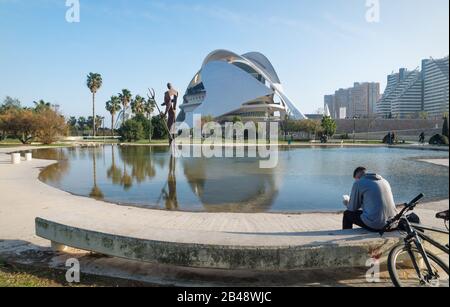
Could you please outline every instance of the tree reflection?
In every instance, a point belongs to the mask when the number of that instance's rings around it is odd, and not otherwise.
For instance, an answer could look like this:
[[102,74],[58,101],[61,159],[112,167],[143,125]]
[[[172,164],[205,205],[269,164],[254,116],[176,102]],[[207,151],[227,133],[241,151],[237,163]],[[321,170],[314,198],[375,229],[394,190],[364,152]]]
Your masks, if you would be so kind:
[[54,148],[52,149],[45,149],[33,151],[33,158],[40,159],[56,160],[59,162],[46,167],[39,175],[39,179],[46,183],[52,183],[58,185],[60,185],[61,182],[66,173],[70,170],[70,165],[67,154],[65,149],[58,149]]
[[[124,190],[128,190],[132,188],[134,180],[138,183],[144,182],[148,179],[154,178],[156,174],[153,157],[153,152],[154,148],[150,147],[132,146],[127,147],[119,147],[119,152],[121,159],[123,162],[123,171],[120,175],[120,183],[124,188]],[[119,173],[115,165],[115,160],[113,163],[109,171],[110,175],[108,177],[113,179],[113,184],[118,184],[117,178],[118,180]],[[131,174],[129,171],[127,167],[131,167]],[[117,176],[114,178],[114,173]]]
[[112,146],[111,151],[112,158],[112,162],[111,166],[107,171],[107,177],[112,180],[112,183],[116,185],[117,185],[121,184],[122,180],[122,170],[116,166],[115,155],[116,147],[114,146]]
[[97,152],[95,147],[94,149],[92,149],[93,172],[93,183],[94,185],[89,195],[90,197],[95,199],[100,200],[104,198],[104,195],[100,188],[98,187],[97,182],[97,172],[96,161],[97,157],[96,156]]

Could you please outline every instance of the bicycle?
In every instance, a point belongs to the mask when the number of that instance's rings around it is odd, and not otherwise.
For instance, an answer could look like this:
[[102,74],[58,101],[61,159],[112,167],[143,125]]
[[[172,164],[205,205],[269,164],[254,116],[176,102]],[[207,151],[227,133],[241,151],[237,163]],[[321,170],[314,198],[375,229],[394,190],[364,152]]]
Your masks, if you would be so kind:
[[412,223],[408,218],[407,213],[412,212],[425,195],[421,194],[405,206],[398,215],[388,222],[386,226],[380,233],[383,236],[385,232],[398,230],[405,233],[403,242],[393,248],[389,254],[388,263],[389,274],[392,281],[396,287],[412,287],[416,286],[423,287],[432,287],[449,286],[449,266],[437,256],[425,248],[423,243],[427,242],[441,251],[449,255],[449,246],[441,244],[425,234],[425,231],[429,231],[449,235],[448,227],[449,217],[449,211],[443,212],[436,215],[436,218],[444,220],[447,231],[435,228]]

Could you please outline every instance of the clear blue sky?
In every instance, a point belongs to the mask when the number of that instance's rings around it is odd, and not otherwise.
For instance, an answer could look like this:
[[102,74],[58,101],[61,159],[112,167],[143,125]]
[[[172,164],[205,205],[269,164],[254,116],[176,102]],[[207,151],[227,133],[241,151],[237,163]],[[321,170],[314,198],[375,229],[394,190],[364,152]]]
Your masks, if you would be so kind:
[[341,87],[349,87],[356,81],[380,81],[384,90],[386,75],[400,67],[417,68],[422,58],[447,56],[449,52],[449,0],[380,0],[380,23],[366,22],[366,0],[123,0],[81,0],[81,22],[69,24],[65,19],[66,11],[65,0],[0,0],[0,99],[7,95],[19,98],[24,105],[30,105],[33,100],[41,99],[60,104],[65,115],[87,116],[90,112],[90,94],[85,85],[85,77],[90,71],[103,74],[104,85],[98,94],[97,105],[100,114],[105,115],[104,102],[123,88],[128,88],[135,94],[145,95],[146,87],[155,87],[161,97],[166,82],[171,81],[182,93],[205,57],[212,50],[223,48],[237,52],[260,51],[269,57],[279,74],[288,95],[304,113],[313,112],[323,105],[323,96]]

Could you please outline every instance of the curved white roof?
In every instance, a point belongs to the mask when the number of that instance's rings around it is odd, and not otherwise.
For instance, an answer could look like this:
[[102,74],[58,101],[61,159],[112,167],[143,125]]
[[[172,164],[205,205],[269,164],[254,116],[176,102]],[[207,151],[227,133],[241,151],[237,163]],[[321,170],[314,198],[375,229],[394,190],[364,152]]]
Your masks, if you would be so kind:
[[[307,119],[294,105],[284,92],[279,78],[273,66],[266,56],[258,52],[253,52],[247,53],[242,56],[227,50],[221,49],[212,52],[207,56],[203,62],[201,70],[196,74],[188,89],[189,89],[201,83],[203,84],[206,95],[203,101],[199,106],[195,108],[194,112],[200,114],[207,114],[216,117],[223,116],[239,110],[247,103],[253,100],[270,95],[276,96],[281,101],[280,105],[287,114],[296,119]],[[234,63],[239,63],[249,67],[250,70],[261,76],[265,80],[258,80],[248,71],[237,65],[230,65]],[[186,122],[191,123],[191,118],[192,114],[187,114]]]

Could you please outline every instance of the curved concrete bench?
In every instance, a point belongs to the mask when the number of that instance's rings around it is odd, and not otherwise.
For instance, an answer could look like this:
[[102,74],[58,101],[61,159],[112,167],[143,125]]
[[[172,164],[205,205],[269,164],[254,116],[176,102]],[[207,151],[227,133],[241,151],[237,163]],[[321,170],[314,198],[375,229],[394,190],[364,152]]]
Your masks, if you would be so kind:
[[[52,241],[52,246],[59,247],[65,246],[115,257],[146,262],[186,267],[243,270],[270,271],[321,268],[364,267],[370,258],[383,258],[393,245],[399,242],[398,234],[391,234],[383,239],[377,234],[370,234],[362,230],[318,232],[291,234],[251,234],[241,233],[237,234],[216,232],[194,233],[196,243],[189,243],[184,240],[184,232],[171,232],[171,230],[163,230],[168,238],[180,237],[180,242],[157,240],[152,239],[152,233],[158,237],[152,230],[148,231],[149,235],[134,236],[124,233],[104,233],[95,229],[84,229],[43,219],[36,218],[36,234],[41,237]],[[202,241],[209,242],[204,244],[198,243]]]

